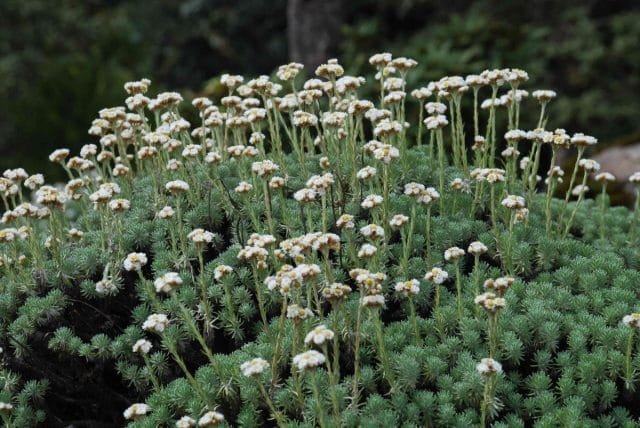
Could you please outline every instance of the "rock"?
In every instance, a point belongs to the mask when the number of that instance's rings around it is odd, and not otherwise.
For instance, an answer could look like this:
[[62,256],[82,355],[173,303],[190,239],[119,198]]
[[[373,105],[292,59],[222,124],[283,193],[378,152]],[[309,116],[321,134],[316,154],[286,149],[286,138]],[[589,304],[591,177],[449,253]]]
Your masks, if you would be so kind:
[[605,149],[593,156],[593,159],[600,163],[601,167],[601,171],[605,171],[614,174],[619,181],[626,181],[629,176],[635,172],[640,171],[640,143],[623,146],[616,146]]
[[591,158],[600,163],[601,167],[600,171],[612,173],[616,178],[617,186],[615,186],[616,191],[624,193],[625,199],[633,199],[635,194],[635,187],[628,182],[628,177],[635,172],[640,171],[640,143],[621,146],[615,146],[602,150]]

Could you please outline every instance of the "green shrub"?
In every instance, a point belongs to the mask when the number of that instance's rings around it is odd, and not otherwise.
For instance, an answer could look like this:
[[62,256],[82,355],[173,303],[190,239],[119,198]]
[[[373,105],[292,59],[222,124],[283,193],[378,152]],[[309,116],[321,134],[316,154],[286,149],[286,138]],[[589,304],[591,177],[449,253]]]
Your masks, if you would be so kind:
[[[638,410],[633,404],[639,364],[635,331],[640,325],[637,307],[638,210],[609,209],[605,190],[598,201],[589,198],[588,179],[600,166],[584,157],[597,141],[587,135],[545,130],[553,120],[545,108],[556,96],[552,91],[522,92],[529,75],[520,69],[488,70],[476,76],[444,78],[410,93],[421,114],[409,134],[405,77],[417,65],[412,60],[379,53],[370,59],[378,71],[376,103],[357,97],[363,78],[343,76],[344,70],[334,59],[316,69],[319,78],[299,82],[300,65],[290,64],[278,69],[277,80],[264,76],[245,82],[238,76],[222,76],[229,93],[217,107],[204,97],[192,100],[202,123],[191,124],[181,117],[182,96],[173,92],[146,98],[150,81],[127,82],[127,106],[101,110],[89,131],[102,145],[85,145],[78,157],[61,148],[49,155],[70,177],[63,186],[44,185],[44,178],[18,169],[5,171],[2,181],[5,229],[1,230],[3,280],[1,288],[2,380],[0,412],[7,426],[51,425],[65,419],[100,421],[144,427],[169,425],[406,426],[634,425]],[[577,168],[565,174],[554,164],[558,147],[578,146]],[[549,150],[553,155],[546,185],[536,179],[545,172],[539,160]],[[553,195],[561,179],[569,181],[572,192]],[[534,123],[520,118],[520,109],[537,110]],[[593,180],[606,185],[607,175],[598,174]]]

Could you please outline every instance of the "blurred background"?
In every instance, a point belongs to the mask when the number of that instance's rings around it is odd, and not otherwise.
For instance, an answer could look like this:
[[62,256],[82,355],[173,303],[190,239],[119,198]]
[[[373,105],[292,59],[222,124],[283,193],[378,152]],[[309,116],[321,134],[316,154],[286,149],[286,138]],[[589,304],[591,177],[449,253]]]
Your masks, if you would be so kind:
[[563,127],[570,132],[580,131],[597,136],[606,146],[640,142],[640,4],[637,0],[571,1],[529,0],[525,2],[489,0],[154,0],[0,0],[0,168],[23,166],[29,172],[53,173],[46,156],[56,147],[77,148],[92,141],[86,130],[100,108],[124,104],[123,82],[148,76],[153,82],[152,93],[162,90],[179,90],[188,98],[202,94],[215,97],[219,90],[218,75],[227,72],[249,76],[271,73],[277,65],[293,60],[305,63],[308,71],[327,58],[337,56],[351,74],[371,75],[367,57],[381,50],[415,58],[421,65],[409,75],[410,88],[447,75],[477,73],[488,67],[519,67],[528,71],[532,79],[524,89],[555,89],[560,95],[552,105],[550,128]]

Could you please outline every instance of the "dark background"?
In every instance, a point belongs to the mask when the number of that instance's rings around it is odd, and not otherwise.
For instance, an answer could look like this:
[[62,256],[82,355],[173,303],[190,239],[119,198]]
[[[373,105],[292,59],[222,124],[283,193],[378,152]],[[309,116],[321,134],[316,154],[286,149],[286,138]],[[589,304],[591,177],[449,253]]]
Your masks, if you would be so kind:
[[561,96],[552,104],[552,116],[549,126],[593,134],[606,143],[636,142],[640,125],[640,3],[636,0],[584,1],[407,0],[183,0],[1,0],[0,5],[0,168],[23,166],[29,172],[53,172],[46,160],[49,152],[58,147],[77,148],[91,140],[86,131],[100,108],[124,103],[123,82],[143,77],[153,79],[152,93],[167,89],[182,91],[186,98],[204,94],[215,97],[220,88],[216,78],[225,71],[248,76],[272,72],[275,66],[293,59],[305,63],[308,71],[328,57],[337,56],[350,73],[372,73],[366,61],[371,54],[384,50],[418,59],[420,67],[409,76],[411,87],[450,74],[476,73],[488,67],[518,67],[527,70],[532,78],[525,89],[548,88],[557,90]]

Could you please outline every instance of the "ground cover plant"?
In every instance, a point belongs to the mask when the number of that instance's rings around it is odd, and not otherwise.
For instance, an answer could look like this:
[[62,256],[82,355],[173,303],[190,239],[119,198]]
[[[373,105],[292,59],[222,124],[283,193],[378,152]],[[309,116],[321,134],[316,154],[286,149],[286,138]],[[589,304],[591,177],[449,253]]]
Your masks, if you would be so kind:
[[[640,415],[638,353],[639,210],[609,206],[606,185],[613,177],[587,156],[597,138],[554,128],[546,107],[557,95],[551,90],[526,91],[527,72],[517,69],[486,70],[478,75],[445,77],[420,88],[407,88],[405,79],[417,62],[383,53],[369,58],[377,73],[374,83],[347,74],[335,59],[316,68],[314,77],[303,81],[301,64],[282,65],[274,77],[222,76],[229,93],[216,105],[206,97],[191,100],[200,120],[191,124],[182,116],[188,107],[179,93],[166,92],[150,97],[150,80],[125,83],[126,106],[102,109],[88,131],[100,144],[86,144],[77,156],[62,148],[48,156],[69,174],[62,186],[46,185],[44,176],[18,168],[5,171],[0,183],[5,210],[0,238],[3,277],[0,287],[1,374],[0,413],[6,427],[101,423],[141,427],[242,426],[636,426]],[[574,169],[565,172],[555,163],[560,149],[576,147],[578,156]],[[537,109],[537,123],[520,123],[520,109]],[[363,85],[373,85],[379,97],[371,101],[357,96]],[[408,102],[418,106],[416,117],[406,117]],[[563,180],[569,183],[567,193],[555,191]],[[640,172],[628,178],[640,187]]]

